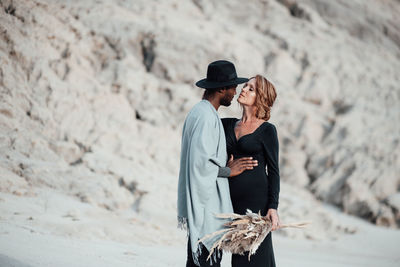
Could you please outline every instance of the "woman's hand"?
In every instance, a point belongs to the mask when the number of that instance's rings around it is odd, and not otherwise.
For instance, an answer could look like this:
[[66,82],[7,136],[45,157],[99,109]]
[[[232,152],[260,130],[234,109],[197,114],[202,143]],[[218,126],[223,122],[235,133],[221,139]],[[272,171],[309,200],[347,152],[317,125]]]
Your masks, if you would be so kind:
[[275,230],[279,229],[280,225],[280,222],[278,214],[276,209],[269,209],[266,216],[272,223],[272,227],[271,231],[275,231]]

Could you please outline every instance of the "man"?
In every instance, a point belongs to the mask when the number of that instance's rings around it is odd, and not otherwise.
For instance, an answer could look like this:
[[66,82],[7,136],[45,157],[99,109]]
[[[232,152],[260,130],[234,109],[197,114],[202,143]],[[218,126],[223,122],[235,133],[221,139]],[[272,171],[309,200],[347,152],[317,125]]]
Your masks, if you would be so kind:
[[258,162],[248,157],[235,160],[231,158],[226,167],[227,157],[225,135],[223,126],[217,111],[220,106],[229,106],[236,92],[237,85],[249,81],[245,78],[238,78],[233,64],[229,61],[219,60],[208,65],[207,78],[201,80],[196,83],[197,86],[206,89],[202,100],[191,109],[186,118],[183,129],[178,190],[178,217],[179,225],[183,228],[187,227],[188,233],[188,253],[186,266],[220,266],[222,252],[214,253],[210,260],[206,260],[212,245],[218,237],[212,238],[198,244],[197,241],[206,235],[222,229],[224,221],[215,217],[215,213],[233,213],[229,190],[229,184],[227,178],[238,175],[247,169],[252,169]]

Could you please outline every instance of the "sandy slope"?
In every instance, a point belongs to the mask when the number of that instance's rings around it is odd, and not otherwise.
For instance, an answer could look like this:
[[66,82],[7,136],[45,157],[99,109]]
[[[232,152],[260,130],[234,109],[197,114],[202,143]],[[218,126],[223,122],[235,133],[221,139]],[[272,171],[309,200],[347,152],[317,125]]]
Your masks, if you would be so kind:
[[[170,224],[165,225],[152,222],[131,222],[137,216],[131,211],[119,214],[101,209],[94,210],[90,205],[80,202],[71,197],[65,197],[55,193],[47,192],[48,203],[44,203],[36,198],[22,200],[15,196],[11,197],[1,194],[0,199],[1,216],[0,221],[0,266],[80,266],[84,267],[99,266],[136,266],[140,267],[151,266],[184,266],[186,254],[185,234]],[[346,224],[357,228],[356,234],[338,235],[337,240],[322,240],[292,239],[275,232],[273,238],[277,264],[281,267],[304,266],[352,266],[398,266],[400,262],[398,251],[400,244],[400,232],[372,225],[352,216],[344,215],[334,208],[327,206],[335,216]],[[223,266],[230,266],[228,253],[223,260]]]
[[[0,247],[2,255],[0,257],[0,265],[5,267],[12,266],[57,266],[61,267],[74,266],[90,267],[99,266],[136,266],[140,267],[169,266],[184,266],[186,256],[185,252],[184,237],[181,244],[167,245],[152,245],[140,246],[131,242],[118,242],[101,239],[97,240],[87,240],[35,232],[23,226],[0,222],[1,232]],[[392,230],[374,229],[377,227],[365,227],[369,232],[333,241],[324,241],[294,240],[274,234],[274,246],[277,265],[281,267],[312,267],[316,266],[333,267],[380,266],[391,267],[400,266],[400,257],[397,250],[400,244],[400,234]],[[225,254],[222,266],[230,266],[230,255]]]

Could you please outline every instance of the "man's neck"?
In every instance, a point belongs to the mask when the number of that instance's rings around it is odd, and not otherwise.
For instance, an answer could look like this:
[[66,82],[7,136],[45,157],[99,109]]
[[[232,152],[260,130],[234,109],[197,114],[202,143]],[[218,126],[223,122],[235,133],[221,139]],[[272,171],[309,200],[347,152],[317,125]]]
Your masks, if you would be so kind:
[[205,100],[209,101],[214,107],[217,112],[220,106],[220,102],[219,99],[215,98],[205,98]]

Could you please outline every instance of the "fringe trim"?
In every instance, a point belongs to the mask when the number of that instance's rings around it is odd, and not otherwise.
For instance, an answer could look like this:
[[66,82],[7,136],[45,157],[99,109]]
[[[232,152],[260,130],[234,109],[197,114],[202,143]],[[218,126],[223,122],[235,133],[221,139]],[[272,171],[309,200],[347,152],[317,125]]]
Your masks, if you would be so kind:
[[[204,250],[208,251],[204,244],[200,242],[196,250],[196,252],[192,252],[192,256],[194,263],[198,266],[200,266],[199,258],[201,255],[203,251],[201,250],[206,249]],[[186,217],[177,216],[178,225],[177,223],[177,228],[187,231],[187,237],[188,239],[189,235],[188,221]],[[216,249],[207,262],[209,262],[210,266],[222,259],[222,250]],[[208,254],[207,257],[209,256]]]
[[[194,263],[198,266],[200,266],[199,257],[201,256],[203,248],[206,250],[204,251],[208,251],[204,244],[200,243],[199,244],[196,251],[197,252],[192,252],[192,256]],[[211,267],[212,264],[213,265],[222,259],[222,250],[216,249],[214,252],[207,261]],[[209,256],[208,254],[207,257]]]
[[178,216],[177,219],[178,222],[177,227],[178,228],[182,230],[184,230],[188,231],[188,223],[187,218]]

